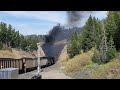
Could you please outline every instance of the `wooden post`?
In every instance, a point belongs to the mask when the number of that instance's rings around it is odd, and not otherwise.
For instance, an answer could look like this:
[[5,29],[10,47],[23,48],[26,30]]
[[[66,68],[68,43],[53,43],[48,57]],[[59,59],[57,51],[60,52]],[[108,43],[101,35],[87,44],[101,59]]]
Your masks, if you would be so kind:
[[9,68],[9,60],[6,60],[7,64],[6,68]]
[[1,70],[3,67],[3,60],[1,60]]
[[38,76],[40,73],[40,69],[41,71],[40,64],[40,43],[37,43],[38,51],[38,68],[37,66],[38,72]]
[[10,62],[9,61],[10,64],[10,68],[11,66],[11,59]]
[[23,59],[23,69],[26,74],[26,61],[27,60]]
[[14,65],[15,63],[15,69],[16,67],[16,59],[15,61]]
[[9,68],[9,60],[7,60],[8,64],[8,67],[6,68]]
[[7,59],[5,63],[5,68],[7,68]]
[[14,69],[14,60],[12,60],[12,66]]
[[2,69],[2,59],[0,62],[0,69]]
[[18,65],[20,70],[20,60],[18,60]]
[[3,68],[5,68],[5,59],[3,62]]
[[1,60],[0,62],[0,70],[1,68]]

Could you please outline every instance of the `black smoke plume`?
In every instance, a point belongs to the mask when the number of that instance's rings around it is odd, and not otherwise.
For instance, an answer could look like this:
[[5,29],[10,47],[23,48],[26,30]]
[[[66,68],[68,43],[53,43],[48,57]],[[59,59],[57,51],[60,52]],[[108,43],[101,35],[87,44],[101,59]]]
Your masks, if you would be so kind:
[[81,19],[84,18],[93,13],[93,11],[67,11],[68,19],[68,25],[72,27],[76,27],[79,26]]

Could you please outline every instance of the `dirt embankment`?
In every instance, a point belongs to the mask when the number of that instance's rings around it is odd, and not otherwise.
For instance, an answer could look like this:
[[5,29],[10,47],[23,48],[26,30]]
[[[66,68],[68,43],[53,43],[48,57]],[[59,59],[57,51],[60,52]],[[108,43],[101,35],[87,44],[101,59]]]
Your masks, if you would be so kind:
[[67,49],[67,45],[65,45],[58,58],[58,61],[61,61],[66,59],[67,57],[68,59]]
[[35,58],[36,57],[35,53],[37,52],[32,53],[34,52],[28,52],[16,49],[12,49],[10,50],[0,50],[0,58],[13,58],[17,59],[27,57],[31,58]]

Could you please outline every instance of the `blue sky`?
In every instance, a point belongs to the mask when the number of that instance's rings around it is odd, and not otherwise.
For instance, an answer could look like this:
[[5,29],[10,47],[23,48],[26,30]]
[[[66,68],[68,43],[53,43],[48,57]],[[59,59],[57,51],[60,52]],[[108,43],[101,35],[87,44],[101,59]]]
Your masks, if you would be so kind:
[[[67,25],[67,15],[66,11],[0,11],[0,21],[4,22],[8,24],[11,24],[16,30],[25,35],[35,34],[39,35],[37,34],[47,34],[53,27],[54,26],[58,23],[61,23],[61,25]],[[106,15],[106,11],[96,11],[90,15],[94,16],[98,18],[101,19],[105,18],[107,14]],[[80,22],[82,23],[79,25],[83,26],[88,18],[90,14],[86,14],[86,15]]]

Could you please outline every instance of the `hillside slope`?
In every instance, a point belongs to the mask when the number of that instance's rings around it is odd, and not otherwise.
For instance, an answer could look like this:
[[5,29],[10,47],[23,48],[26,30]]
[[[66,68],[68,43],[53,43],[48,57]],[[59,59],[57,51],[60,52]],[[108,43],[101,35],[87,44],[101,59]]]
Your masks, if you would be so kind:
[[11,50],[0,50],[0,58],[13,58],[17,59],[25,57],[34,58],[37,56],[32,52],[26,52],[21,50],[13,49]]
[[67,60],[65,59],[60,62],[61,66],[64,67],[63,69],[66,75],[73,77],[71,78],[82,79],[120,79],[120,53],[117,58],[114,59],[108,63],[99,65],[96,63],[94,63],[91,61],[91,57],[93,56],[93,51],[94,49],[91,50],[85,53],[82,53],[78,55],[71,59],[68,58]]
[[63,61],[64,59],[68,58],[67,49],[67,45],[65,45],[63,49],[59,55],[58,60],[59,61]]

